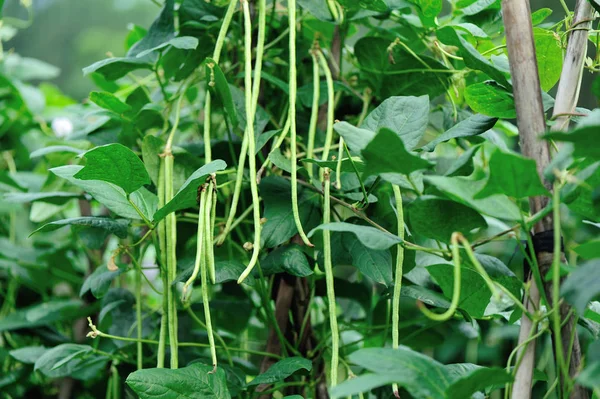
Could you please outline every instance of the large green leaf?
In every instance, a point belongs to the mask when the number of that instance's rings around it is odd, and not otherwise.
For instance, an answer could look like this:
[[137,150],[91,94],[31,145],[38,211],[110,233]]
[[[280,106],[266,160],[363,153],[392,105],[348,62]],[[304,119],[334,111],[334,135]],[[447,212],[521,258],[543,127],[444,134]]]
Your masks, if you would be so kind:
[[204,184],[209,175],[210,175],[226,168],[226,163],[221,160],[215,160],[203,166],[197,170],[187,179],[173,199],[155,213],[153,219],[155,223],[160,221],[170,213],[195,206],[197,203],[197,192],[200,185]]
[[446,390],[446,399],[461,399],[470,398],[475,393],[488,387],[497,386],[502,386],[513,381],[514,378],[511,373],[502,368],[485,368],[477,368],[466,375],[453,382],[451,386]]
[[217,368],[214,374],[212,366],[199,363],[195,363],[187,367],[176,369],[142,369],[129,374],[125,382],[141,399],[227,399],[232,398],[227,388],[225,373],[222,368]]
[[499,3],[499,0],[460,0],[456,2],[456,7],[460,9],[466,15],[474,15],[484,10],[489,8],[493,5]]
[[407,209],[408,216],[412,230],[418,234],[444,242],[449,242],[453,232],[460,232],[466,235],[474,229],[487,226],[485,220],[477,211],[463,204],[450,200],[432,196],[422,196],[411,202]]
[[349,149],[355,152],[361,152],[375,136],[375,132],[365,129],[356,127],[346,122],[335,122],[334,127],[335,131],[343,138],[345,143]]
[[115,113],[121,115],[129,111],[133,108],[129,105],[123,102],[113,94],[108,92],[91,92],[89,97],[91,101],[100,107],[106,109]]
[[421,148],[427,151],[433,151],[438,144],[453,139],[465,137],[469,137],[482,134],[493,128],[497,120],[498,119],[479,114],[475,114],[460,122]]
[[298,371],[303,369],[307,371],[312,371],[312,363],[310,360],[300,357],[291,357],[279,361],[271,366],[268,370],[258,376],[248,383],[248,386],[263,384],[269,384],[275,382],[281,381]]
[[207,58],[205,62],[205,67],[208,86],[214,92],[215,92],[223,105],[227,115],[228,116],[232,126],[237,126],[238,124],[237,110],[234,103],[229,85],[223,72],[217,63],[212,58]]
[[130,48],[127,54],[128,57],[133,57],[147,50],[156,48],[163,43],[167,42],[175,36],[174,6],[176,1],[172,0],[166,0],[164,3],[164,7],[159,15],[149,28],[147,34]]
[[[490,300],[492,294],[481,275],[475,271],[469,268],[461,267],[461,284],[459,308],[465,310],[471,317],[478,318],[483,317]],[[452,298],[454,281],[454,266],[451,264],[437,264],[426,267],[428,271],[441,288],[447,298]]]
[[[375,374],[377,377],[359,381],[362,383],[353,383],[354,379],[349,380],[332,389],[331,394],[334,398],[358,393],[379,386],[395,383],[407,390],[415,399],[446,399],[445,391],[450,385],[450,377],[444,366],[431,358],[401,345],[398,349],[384,348],[371,348],[358,350],[349,355],[349,361]],[[347,385],[353,389],[346,389]]]
[[53,378],[70,377],[82,380],[87,380],[95,377],[106,365],[109,359],[107,356],[96,354],[91,346],[66,343],[59,345],[44,352],[41,356],[35,363],[34,370],[39,371],[48,377]]
[[105,295],[114,279],[126,271],[124,268],[120,268],[114,271],[108,270],[105,264],[96,268],[93,273],[86,278],[79,292],[80,298],[89,291],[91,292],[94,297],[101,298]]
[[[275,176],[268,176],[261,180],[260,187],[261,194],[265,205],[264,216],[267,219],[262,228],[261,237],[262,246],[268,248],[272,248],[281,244],[287,241],[295,235],[298,231],[293,218],[293,213],[291,203],[291,183],[287,180],[283,178]],[[300,220],[305,230],[307,230],[318,224],[321,219],[320,202],[321,198],[319,194],[306,188],[300,188],[298,191],[298,200]]]
[[335,232],[346,232],[354,234],[366,247],[377,250],[384,250],[389,248],[402,242],[402,240],[398,237],[380,230],[374,227],[357,225],[344,222],[332,222],[334,223],[323,224],[316,227],[307,235],[311,238],[318,230],[327,230]]
[[440,29],[436,33],[440,41],[445,44],[459,47],[461,57],[462,56],[466,66],[473,69],[478,70],[483,72],[507,88],[511,87],[504,73],[495,66],[486,58],[482,55],[464,38],[452,27],[447,26]]
[[536,162],[533,160],[514,153],[507,153],[497,149],[492,155],[489,164],[490,175],[483,189],[477,193],[474,197],[476,199],[486,198],[496,194],[503,194],[510,197],[518,199],[534,196],[543,195],[548,195],[548,192],[541,182],[536,167]]
[[[118,215],[130,219],[142,219],[135,209],[127,199],[127,195],[123,189],[111,183],[97,180],[81,180],[73,177],[84,168],[76,165],[68,165],[50,169],[53,174],[66,179],[71,183],[82,188],[86,191],[99,202]],[[144,188],[141,188],[130,195],[131,200],[142,212],[146,218],[151,219],[158,200],[156,196]]]
[[361,126],[361,128],[377,132],[384,128],[391,130],[400,136],[406,148],[410,150],[414,149],[418,144],[422,137],[427,127],[429,120],[429,97],[425,95],[418,97],[408,96],[404,97],[400,96],[392,97],[386,99],[375,109],[368,115]]
[[593,259],[580,265],[572,272],[569,275],[562,285],[561,290],[561,295],[576,308],[579,314],[583,315],[590,301],[597,297],[600,293],[600,259]]
[[437,16],[442,10],[442,0],[410,0],[413,4],[417,5],[422,15],[427,18],[433,18]]
[[356,267],[362,274],[368,277],[377,283],[389,286],[393,284],[392,256],[389,250],[380,250],[372,249],[364,245],[355,235],[349,234],[343,234],[343,245],[350,255],[352,259],[352,265]]
[[6,193],[3,198],[5,201],[13,203],[42,202],[57,205],[64,205],[70,200],[83,197],[79,194],[70,192],[39,192],[35,193]]
[[533,29],[537,62],[541,88],[547,92],[558,82],[561,74],[563,63],[563,51],[560,37],[552,31],[540,28]]
[[283,272],[296,276],[305,277],[314,273],[305,255],[299,246],[291,243],[289,246],[282,246],[269,253],[261,263],[265,275]]
[[501,118],[512,119],[516,118],[516,113],[513,94],[492,80],[481,83],[476,83],[469,86],[465,90],[464,95],[468,105],[476,112],[492,117]]
[[108,182],[116,185],[123,189],[128,195],[145,185],[151,183],[150,178],[140,158],[132,151],[128,148],[118,143],[97,147],[85,153],[84,157],[87,161],[86,166],[74,175],[75,179],[88,180],[98,180]]
[[62,227],[70,225],[75,226],[90,227],[103,229],[115,235],[120,238],[126,238],[129,221],[124,219],[114,219],[103,217],[79,217],[77,218],[72,218],[55,221],[46,224],[31,233],[30,235],[40,232],[47,232],[56,230]]
[[84,75],[88,75],[92,73],[97,73],[101,75],[106,79],[110,81],[116,80],[135,70],[142,69],[151,69],[153,65],[152,63],[145,59],[118,57],[110,58],[99,61],[87,67],[83,68]]
[[33,364],[49,349],[43,346],[27,346],[16,349],[10,351],[10,356],[22,363],[27,364]]
[[600,361],[596,361],[587,365],[579,374],[576,379],[577,382],[583,386],[592,389],[600,390]]
[[573,155],[577,157],[589,157],[599,161],[600,157],[600,146],[598,146],[598,132],[600,128],[600,109],[595,109],[586,117],[581,120],[577,128],[568,133],[558,132],[549,133],[544,136],[545,138],[563,142],[571,142],[574,146],[574,151]]
[[383,127],[362,151],[362,155],[366,162],[364,176],[377,175],[381,175],[384,179],[395,178],[389,175],[407,175],[417,170],[428,169],[434,165],[419,156],[416,156],[407,151],[402,141],[398,135],[392,131]]
[[152,48],[139,52],[135,57],[140,58],[159,50],[161,50],[169,46],[179,49],[186,50],[192,50],[197,48],[199,42],[197,38],[189,36],[180,36],[169,40],[159,44]]
[[25,308],[18,309],[6,316],[0,318],[0,331],[9,331],[24,328],[32,328],[50,324],[56,322],[75,319],[81,315],[85,310],[82,311],[83,302],[76,299],[67,300],[63,299],[52,299],[45,302]]
[[486,182],[482,180],[474,180],[470,177],[464,177],[460,176],[454,177],[430,176],[423,177],[427,182],[446,194],[455,201],[460,202],[477,210],[480,214],[492,216],[501,219],[515,221],[521,220],[521,215],[518,207],[505,196],[501,195],[495,195],[481,199],[476,199],[475,196],[482,189]]
[[383,38],[375,37],[364,37],[354,44],[354,53],[370,85],[379,97],[386,98],[393,96],[412,95],[418,96],[427,95],[433,98],[443,93],[449,84],[451,75],[448,71],[447,67],[430,57],[422,55],[417,59],[400,45],[390,47],[392,42]]

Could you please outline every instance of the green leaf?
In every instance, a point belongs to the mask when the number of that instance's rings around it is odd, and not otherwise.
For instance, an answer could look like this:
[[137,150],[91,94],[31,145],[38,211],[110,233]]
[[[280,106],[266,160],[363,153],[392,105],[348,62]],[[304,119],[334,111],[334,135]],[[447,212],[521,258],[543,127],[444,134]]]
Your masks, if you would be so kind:
[[[365,166],[363,162],[360,158],[356,157],[352,157],[352,160],[348,158],[343,158],[341,162],[341,172],[355,173],[354,166],[360,172],[364,171]],[[315,164],[321,168],[328,168],[335,171],[338,165],[338,161],[325,161],[317,159],[302,159],[301,162],[303,162]]]
[[561,286],[561,295],[568,302],[574,306],[580,315],[584,314],[589,302],[600,294],[600,259],[593,259],[578,266],[567,278]]
[[356,152],[361,152],[369,143],[375,136],[375,132],[365,129],[356,127],[346,122],[337,122],[334,124],[334,128],[337,133],[344,138],[345,143],[351,151]]
[[[86,191],[99,202],[118,215],[125,218],[140,220],[141,218],[134,208],[127,199],[127,196],[124,190],[111,183],[97,180],[81,180],[73,177],[84,168],[76,165],[69,165],[50,169],[52,173],[67,180],[71,183],[82,188]],[[131,200],[142,212],[149,220],[153,213],[148,213],[151,209],[155,208],[158,200],[156,196],[143,188],[129,195]]]
[[490,7],[495,4],[499,4],[499,0],[460,0],[456,3],[456,7],[461,9],[462,12],[466,15],[474,15]]
[[600,257],[600,239],[592,239],[585,242],[577,246],[573,249],[578,255],[585,259],[589,259],[596,258]]
[[63,205],[73,199],[81,198],[82,197],[79,193],[65,192],[38,192],[36,193],[6,193],[3,198],[5,201],[13,203],[42,202],[57,205]]
[[223,160],[215,160],[203,166],[194,172],[184,183],[176,195],[164,206],[154,213],[153,221],[156,223],[160,221],[170,213],[195,206],[197,203],[197,195],[198,187],[204,184],[209,175],[225,169],[227,165]]
[[370,226],[364,226],[343,222],[332,222],[334,223],[323,224],[316,227],[308,234],[308,237],[312,237],[318,230],[327,230],[335,232],[346,232],[354,234],[366,247],[377,250],[384,250],[389,248],[402,242],[400,238],[391,234]]
[[82,314],[81,310],[84,302],[74,299],[69,300],[59,299],[51,299],[43,303],[24,308],[18,309],[0,319],[0,331],[9,331],[24,328],[31,328],[46,325],[57,322],[76,319]]
[[488,387],[497,386],[502,386],[513,381],[514,377],[504,369],[500,368],[485,368],[477,368],[466,375],[453,382],[451,386],[447,388],[446,393],[447,399],[460,399],[469,398],[475,393]]
[[442,10],[442,0],[408,0],[413,4],[417,5],[423,16],[427,18],[435,18]]
[[[469,268],[461,267],[461,284],[459,308],[465,310],[472,318],[479,318],[483,317],[490,300],[492,294],[481,275],[477,272]],[[452,298],[453,293],[454,275],[454,266],[451,264],[437,264],[426,267],[429,273],[438,284],[447,298]]]
[[43,346],[26,346],[17,349],[11,350],[9,353],[11,357],[22,363],[27,364],[33,364],[49,349]]
[[476,83],[469,86],[465,89],[464,95],[468,105],[476,112],[492,117],[501,118],[512,119],[516,118],[516,113],[513,95],[507,90],[493,81],[488,81],[481,83]]
[[380,37],[364,37],[357,41],[354,47],[354,53],[369,86],[373,88],[377,96],[383,99],[409,93],[416,96],[426,95],[433,98],[445,92],[450,83],[451,74],[446,72],[448,68],[433,58],[421,54],[418,60],[401,45],[390,46],[394,42]]
[[312,363],[310,360],[300,357],[291,357],[279,361],[271,366],[268,370],[258,376],[250,382],[249,381],[248,386],[263,384],[268,384],[281,381],[290,376],[298,371],[303,369],[307,371],[312,371]]
[[130,194],[145,185],[151,183],[150,178],[142,162],[136,154],[128,148],[118,143],[114,143],[95,148],[85,153],[84,157],[87,161],[86,166],[74,175],[75,179],[88,180],[98,180],[108,182],[116,185],[121,188],[128,194]]
[[587,117],[583,118],[577,128],[568,133],[558,132],[547,133],[543,138],[564,142],[572,142],[574,146],[574,151],[573,155],[576,157],[589,157],[599,161],[600,157],[600,146],[598,146],[598,129],[600,129],[600,109],[594,109]]
[[417,146],[423,135],[427,127],[429,120],[429,97],[425,95],[418,97],[407,96],[403,97],[400,96],[388,98],[368,115],[361,126],[361,128],[377,132],[384,128],[390,129],[398,135],[402,140],[407,149],[411,150]]
[[362,8],[374,11],[383,13],[388,11],[388,6],[385,1],[381,0],[363,0],[359,2],[359,6]]
[[[360,384],[353,383],[354,379],[349,380],[331,389],[331,396],[338,397],[349,395],[379,386],[395,383],[407,390],[415,398],[445,399],[445,391],[450,384],[450,377],[444,366],[431,358],[401,345],[398,349],[384,348],[373,348],[361,349],[350,354],[349,360],[353,363],[368,370],[377,376],[362,380]],[[350,386],[360,390],[348,391],[345,386]]]
[[[218,284],[230,281],[237,281],[240,276],[244,270],[246,266],[239,261],[231,260],[225,261],[217,261],[215,267],[216,271],[215,280],[216,284]],[[243,282],[251,286],[254,282],[254,277],[250,274]]]
[[175,33],[174,8],[175,0],[166,0],[164,3],[164,7],[159,15],[149,28],[147,34],[130,48],[127,54],[128,57],[133,57],[147,50],[153,49],[170,40],[174,37]]
[[407,175],[417,170],[427,169],[434,165],[423,159],[408,152],[405,148],[403,142],[397,134],[386,128],[382,128],[361,153],[366,162],[364,176],[381,175],[385,180],[393,174],[400,174]]
[[532,159],[526,158],[520,155],[497,150],[492,154],[489,164],[490,174],[486,184],[483,189],[474,196],[475,199],[485,198],[497,194],[504,194],[510,197],[518,199],[542,195],[548,195],[548,192],[541,182],[536,169],[536,162]]
[[76,226],[99,228],[103,229],[123,239],[127,237],[127,229],[129,224],[129,220],[123,219],[114,219],[103,217],[79,217],[77,218],[72,218],[55,221],[45,224],[31,233],[30,236],[36,233],[53,231],[65,226],[71,225]]
[[444,242],[448,243],[453,232],[460,232],[466,236],[474,229],[488,226],[485,220],[478,212],[467,206],[451,200],[430,196],[422,196],[411,202],[407,209],[410,224],[413,232],[424,236]]
[[473,208],[481,214],[490,216],[505,220],[517,221],[521,220],[521,215],[518,207],[504,195],[496,195],[481,199],[474,198],[476,194],[481,191],[486,182],[482,180],[475,180],[471,177],[465,177],[461,176],[453,177],[431,176],[425,176],[424,179],[430,184],[434,186],[445,194],[450,198]]
[[237,114],[237,110],[234,104],[230,87],[224,74],[218,64],[212,58],[206,58],[205,65],[206,77],[208,86],[217,96],[223,105],[226,113],[229,118],[232,127],[237,126],[239,122]]
[[155,186],[158,186],[159,173],[160,167],[160,154],[162,153],[164,146],[164,142],[160,139],[151,135],[146,135],[144,138],[141,149],[142,149],[142,156],[143,162],[150,177]]
[[109,289],[111,284],[114,279],[127,270],[119,268],[118,270],[112,271],[107,269],[106,265],[101,265],[95,269],[93,273],[86,278],[80,290],[79,295],[81,297],[89,291],[97,298],[102,298]]
[[[583,386],[592,389],[600,389],[600,361],[596,361],[587,365],[579,374],[576,379],[577,382]],[[597,8],[600,9],[600,4]]]
[[475,136],[482,134],[493,128],[498,119],[479,114],[475,114],[468,117],[468,118],[461,121],[426,145],[422,147],[423,150],[428,151],[433,151],[437,145],[437,144],[448,141],[452,139]]
[[269,253],[261,263],[265,275],[276,274],[276,273],[285,272],[294,276],[303,277],[313,274],[313,271],[305,255],[299,246],[294,244],[280,247]]
[[89,98],[93,102],[102,108],[106,109],[115,113],[121,115],[131,110],[131,106],[123,102],[111,93],[107,92],[91,92]]
[[392,257],[389,250],[378,250],[372,249],[362,244],[360,240],[353,235],[349,234],[344,234],[342,239],[345,250],[349,253],[352,259],[352,265],[356,267],[362,274],[368,277],[377,283],[390,287],[393,283]]
[[231,398],[226,385],[225,373],[222,368],[217,368],[213,374],[213,366],[198,363],[194,363],[189,366],[177,369],[142,369],[129,374],[125,382],[141,399],[227,399]]
[[189,50],[197,48],[199,42],[197,38],[189,36],[181,36],[169,40],[158,45],[152,48],[139,52],[135,57],[140,58],[159,50],[166,48],[164,47],[171,46],[180,49]]
[[70,377],[82,380],[87,380],[95,377],[97,373],[105,367],[109,359],[108,357],[95,354],[92,347],[87,345],[69,344],[62,344],[46,351],[35,363],[34,370],[39,371],[46,376],[52,378]]
[[[287,180],[281,177],[275,176],[268,176],[260,181],[260,190],[264,203],[264,218],[267,219],[262,228],[261,237],[262,246],[266,248],[272,248],[282,244],[290,239],[298,232],[293,217],[293,213],[291,203],[291,183]],[[318,224],[321,219],[320,203],[321,199],[319,194],[307,188],[299,187],[298,194],[298,201],[300,220],[305,230],[307,230]]]
[[458,47],[465,63],[467,67],[483,72],[502,85],[506,87],[511,87],[504,73],[491,63],[488,59],[483,56],[464,38],[453,28],[448,26],[442,28],[437,31],[437,36],[442,43]]
[[415,299],[420,301],[431,306],[448,309],[451,304],[449,300],[441,294],[437,292],[421,286],[417,285],[403,285],[401,288],[401,297],[405,297]]
[[563,63],[563,51],[560,37],[552,31],[540,28],[534,28],[533,31],[540,83],[542,90],[548,92],[558,81],[561,74]]
[[69,153],[73,153],[79,155],[84,153],[85,151],[78,148],[73,147],[64,145],[58,145],[54,146],[50,146],[41,148],[30,153],[30,158],[32,159],[40,157],[49,154],[64,152]]
[[142,69],[152,69],[153,65],[152,63],[145,59],[116,57],[99,61],[83,69],[83,74],[88,75],[95,72],[101,75],[107,80],[112,81],[119,79],[122,77],[135,70]]
[[298,5],[307,11],[309,15],[313,16],[318,19],[322,21],[333,22],[333,17],[332,19],[331,13],[326,3],[326,2],[310,0],[297,0]]
[[532,25],[535,26],[541,24],[548,17],[553,13],[553,10],[549,8],[542,8],[533,12],[531,16],[532,18]]

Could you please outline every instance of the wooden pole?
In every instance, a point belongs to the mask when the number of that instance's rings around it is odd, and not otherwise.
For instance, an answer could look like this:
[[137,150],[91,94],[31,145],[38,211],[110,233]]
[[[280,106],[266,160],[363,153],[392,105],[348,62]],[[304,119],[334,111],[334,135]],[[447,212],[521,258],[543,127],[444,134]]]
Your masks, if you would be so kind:
[[[522,0],[502,0],[502,8],[517,117],[522,154],[536,160],[538,173],[547,188],[551,190],[551,184],[543,179],[543,172],[551,159],[548,143],[538,138],[545,132],[545,122],[535,50],[529,2]],[[511,399],[531,399],[532,378],[535,362],[535,340],[521,349],[518,357],[524,356],[516,372]],[[559,87],[559,94],[565,98],[565,103],[554,109],[557,114],[573,112],[579,92],[579,84],[568,87],[573,81],[573,77],[565,78],[567,73],[563,70]],[[568,51],[565,67],[572,65],[571,70],[579,64],[579,69],[575,79],[581,79],[581,64],[585,50],[575,51],[575,43],[581,43],[581,37],[576,40],[570,40],[570,60]],[[519,344],[523,343],[534,333],[535,325],[524,314],[521,319],[521,327],[519,337]],[[580,360],[580,349],[577,334],[575,334],[569,368],[571,376],[578,371]],[[536,255],[541,275],[545,275],[552,265],[553,256],[549,249],[549,253],[540,251]],[[575,326],[572,316],[562,329],[563,350],[567,353],[571,350],[571,332]],[[539,287],[532,281],[529,299],[525,297],[525,306],[531,311],[538,307],[540,299]],[[554,229],[551,213],[533,226],[533,234],[540,234]],[[549,199],[545,197],[531,197],[530,202],[530,211],[535,214],[547,206]],[[587,391],[577,386],[573,391],[571,398],[583,399],[587,397]],[[566,317],[569,311],[569,307],[563,304],[560,308],[561,316]],[[551,292],[552,282],[547,282],[544,288],[547,292]],[[588,3],[587,0],[578,0],[578,8],[583,7],[582,3]],[[561,126],[568,126],[568,116],[566,121],[560,120]]]

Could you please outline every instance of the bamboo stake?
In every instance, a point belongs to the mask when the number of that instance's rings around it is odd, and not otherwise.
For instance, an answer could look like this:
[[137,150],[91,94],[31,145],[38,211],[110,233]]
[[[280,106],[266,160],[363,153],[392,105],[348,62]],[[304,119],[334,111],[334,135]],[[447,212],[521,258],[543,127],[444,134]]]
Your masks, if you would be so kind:
[[[502,0],[503,17],[506,30],[507,43],[522,153],[536,161],[538,173],[543,181],[543,172],[550,161],[550,153],[548,143],[539,140],[539,136],[544,133],[545,123],[531,21],[531,14],[528,2],[520,0]],[[576,29],[571,35],[565,67],[562,72],[559,94],[565,100],[555,106],[555,113],[573,112],[578,96],[580,83],[582,61],[585,51],[580,48],[587,39],[587,31],[583,40]],[[530,399],[535,358],[535,340],[518,351],[522,360],[516,372],[511,399]],[[574,327],[574,320],[572,316],[562,329],[563,350],[566,359],[571,348],[570,333]],[[519,345],[530,337],[535,324],[524,314],[521,320],[521,328],[519,336]],[[530,312],[539,306],[540,295],[538,286],[532,281],[530,295],[524,302]],[[575,333],[569,370],[571,375],[578,370],[580,359],[580,352],[578,339]],[[549,252],[540,252],[536,255],[541,274],[544,275],[552,265],[553,255]],[[553,216],[548,215],[533,226],[534,235],[553,229]],[[530,201],[531,212],[535,213],[543,209],[548,203],[548,197],[532,197]],[[587,393],[577,386],[570,397],[580,399],[587,398]],[[576,16],[583,14],[585,0],[578,0]],[[569,309],[564,305],[560,307],[560,314],[567,316]],[[547,282],[544,288],[549,293],[552,289],[552,282]],[[566,121],[561,119],[559,126],[568,127],[568,116]],[[551,191],[551,183],[544,182],[546,187]]]

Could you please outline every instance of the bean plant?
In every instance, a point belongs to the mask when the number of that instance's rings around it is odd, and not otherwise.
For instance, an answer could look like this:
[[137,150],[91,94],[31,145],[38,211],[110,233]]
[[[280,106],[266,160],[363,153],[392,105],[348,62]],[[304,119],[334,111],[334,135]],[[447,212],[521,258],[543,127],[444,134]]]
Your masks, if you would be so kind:
[[[59,69],[4,46],[0,53],[0,393],[1,398],[404,398],[426,399],[507,398],[600,398],[600,109],[593,109],[600,97],[599,0],[581,0],[553,11],[545,7],[527,14],[535,47],[536,69],[548,132],[539,132],[535,148],[549,148],[553,160],[546,165],[518,144],[525,139],[511,71],[520,67],[505,33],[516,28],[502,21],[512,0],[205,0],[148,0],[158,16],[150,26],[130,25],[125,42],[125,56],[104,58],[82,69],[97,87],[84,101],[75,101],[50,82]],[[556,112],[563,100],[556,88],[571,71],[575,71],[573,108]],[[0,13],[0,41],[7,42],[26,24]],[[585,35],[578,59],[569,56],[575,35]],[[536,227],[546,220],[552,228],[542,235]]]

